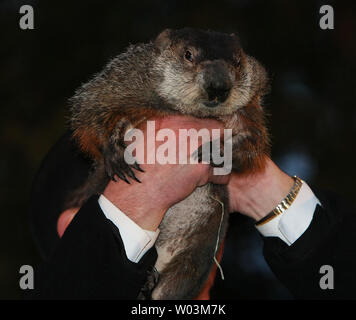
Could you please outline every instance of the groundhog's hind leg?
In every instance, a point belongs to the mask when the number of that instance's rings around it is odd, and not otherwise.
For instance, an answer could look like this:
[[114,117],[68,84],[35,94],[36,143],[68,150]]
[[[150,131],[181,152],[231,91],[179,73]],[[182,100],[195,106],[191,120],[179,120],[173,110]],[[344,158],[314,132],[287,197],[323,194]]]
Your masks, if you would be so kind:
[[207,252],[204,252],[204,246],[196,247],[196,250],[182,251],[173,258],[160,275],[158,284],[152,294],[152,299],[159,300],[193,299],[199,295],[208,277],[211,270],[213,258],[213,252],[212,248],[208,248]]
[[[214,198],[218,199],[224,203],[228,203],[226,190],[224,186],[204,185],[206,186],[199,187],[189,196],[169,209],[159,227],[161,231],[156,243],[158,257],[155,266],[160,274],[158,283],[152,293],[152,299],[192,299],[199,295],[210,273],[211,269],[214,264],[214,257],[216,248],[220,246],[226,232],[228,221],[228,209],[225,204],[223,213],[223,206]],[[213,195],[214,199],[210,197]]]

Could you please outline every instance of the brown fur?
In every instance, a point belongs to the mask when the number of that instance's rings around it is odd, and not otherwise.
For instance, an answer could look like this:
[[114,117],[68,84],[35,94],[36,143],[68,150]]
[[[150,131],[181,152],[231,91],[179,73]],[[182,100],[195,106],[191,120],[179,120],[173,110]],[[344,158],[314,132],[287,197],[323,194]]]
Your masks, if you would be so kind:
[[[111,61],[94,79],[83,85],[72,99],[71,126],[74,132],[73,136],[78,142],[80,148],[94,159],[94,171],[85,184],[68,200],[67,207],[81,206],[91,195],[102,192],[106,184],[117,175],[122,179],[132,178],[132,171],[123,158],[125,146],[123,139],[126,130],[152,118],[162,117],[172,114],[185,114],[201,118],[213,118],[223,122],[225,127],[233,130],[233,169],[242,172],[249,170],[258,170],[262,168],[264,155],[269,153],[268,134],[260,101],[268,89],[266,73],[261,65],[253,58],[244,53],[236,36],[213,32],[208,32],[186,28],[179,30],[165,30],[153,42],[131,46],[123,53]],[[196,189],[192,195],[169,210],[160,226],[161,232],[156,244],[159,256],[156,265],[161,277],[152,294],[153,299],[185,299],[194,298],[199,292],[207,278],[212,266],[222,211],[219,204],[210,198],[212,194],[226,204],[220,237],[220,243],[223,238],[227,227],[228,200],[225,186],[208,186]],[[220,77],[229,89],[229,96],[216,95],[210,91],[209,81],[215,81],[215,77]],[[192,61],[186,59],[188,50],[192,55]],[[152,288],[152,283],[146,286]]]

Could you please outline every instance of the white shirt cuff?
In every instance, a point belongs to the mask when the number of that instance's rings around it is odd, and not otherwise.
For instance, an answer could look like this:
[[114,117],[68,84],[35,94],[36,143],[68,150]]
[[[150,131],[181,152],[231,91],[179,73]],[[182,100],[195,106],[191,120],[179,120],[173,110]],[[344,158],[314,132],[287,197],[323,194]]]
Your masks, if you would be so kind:
[[261,234],[266,237],[278,237],[290,246],[306,231],[312,221],[315,209],[317,204],[321,205],[318,199],[307,184],[303,181],[302,186],[297,196],[291,206],[286,211],[264,224],[256,227]]
[[107,219],[108,219],[118,228],[124,245],[127,258],[131,261],[137,263],[141,258],[154,244],[159,234],[159,228],[155,231],[144,230],[126,215],[110,201],[103,195],[101,195],[98,200],[99,205]]

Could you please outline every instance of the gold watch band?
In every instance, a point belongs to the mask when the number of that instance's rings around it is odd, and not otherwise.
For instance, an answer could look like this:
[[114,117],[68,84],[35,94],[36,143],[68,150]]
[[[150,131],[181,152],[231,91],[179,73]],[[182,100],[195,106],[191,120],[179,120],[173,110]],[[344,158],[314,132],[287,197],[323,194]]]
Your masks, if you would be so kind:
[[293,177],[294,181],[294,184],[291,189],[289,193],[287,195],[270,213],[260,220],[255,223],[256,226],[260,226],[268,222],[285,211],[291,206],[299,192],[302,186],[303,182],[299,177],[295,176]]

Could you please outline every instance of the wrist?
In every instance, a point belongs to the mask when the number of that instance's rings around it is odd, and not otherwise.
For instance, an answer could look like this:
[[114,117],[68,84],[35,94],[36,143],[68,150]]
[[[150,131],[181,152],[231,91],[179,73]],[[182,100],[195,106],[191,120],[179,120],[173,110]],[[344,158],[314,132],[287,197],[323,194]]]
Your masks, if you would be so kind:
[[143,229],[153,231],[157,229],[169,207],[154,195],[152,188],[148,189],[144,183],[127,184],[127,183],[120,180],[116,182],[110,181],[103,193],[103,195],[132,220]]
[[295,180],[278,168],[268,157],[265,166],[261,171],[250,174],[238,175],[240,174],[233,174],[230,181],[228,188],[230,199],[230,207],[232,212],[236,211],[248,216],[257,221],[263,218],[276,207],[289,192],[293,185]]

